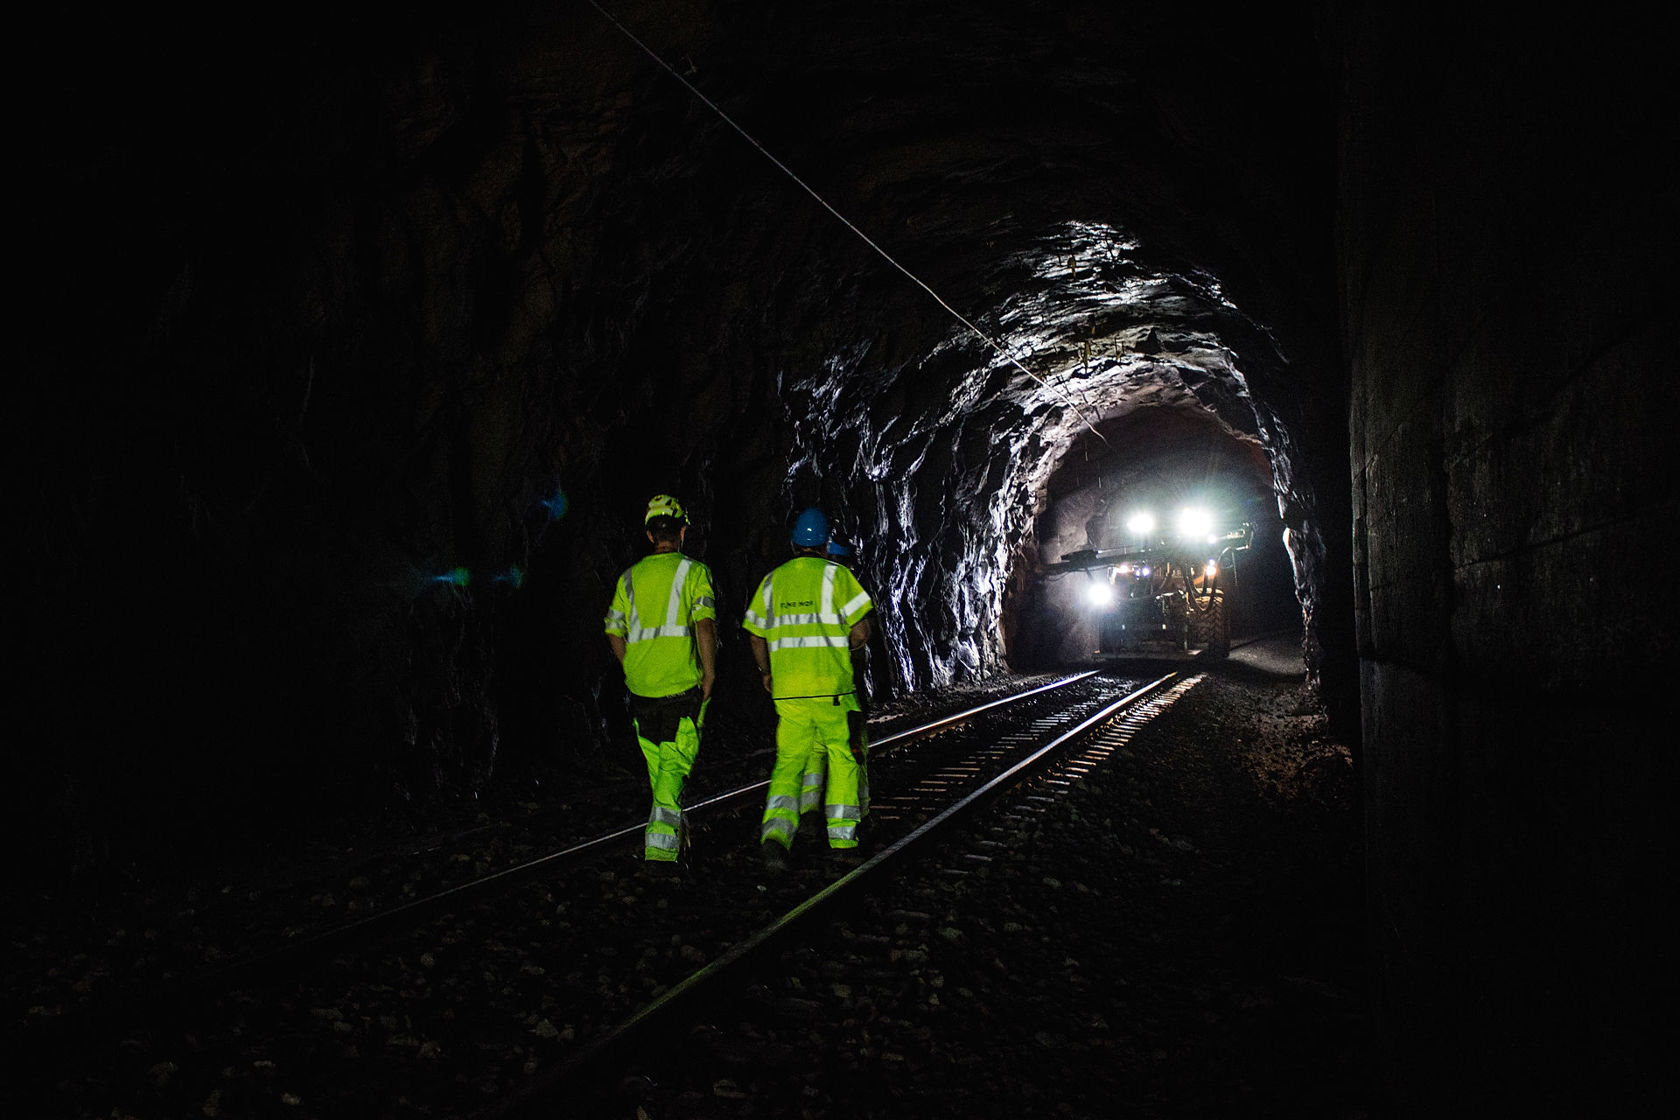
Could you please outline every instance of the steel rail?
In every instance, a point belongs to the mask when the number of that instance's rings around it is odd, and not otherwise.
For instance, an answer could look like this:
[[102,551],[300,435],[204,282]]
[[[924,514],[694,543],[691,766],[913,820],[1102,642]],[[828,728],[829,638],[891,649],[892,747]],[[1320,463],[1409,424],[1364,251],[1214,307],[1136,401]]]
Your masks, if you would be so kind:
[[[528,878],[560,862],[580,858],[643,835],[646,822],[638,822],[543,855],[341,925],[335,926],[281,947],[224,965],[201,975],[202,982],[216,989],[225,988],[230,979],[277,961],[302,961],[326,948],[335,948],[383,927],[441,910],[465,899]],[[1044,692],[1064,687],[1097,675],[1097,670],[1089,670],[884,736],[870,744],[870,751],[919,738],[992,709],[1016,703]],[[717,794],[686,808],[685,814],[739,802],[768,788],[768,778]]]
[[[149,1020],[183,1019],[193,1003],[218,997],[241,984],[272,982],[281,973],[289,974],[386,929],[445,911],[448,907],[532,877],[557,865],[583,860],[643,834],[644,821],[577,842],[529,860],[310,934],[285,944],[244,954],[199,972],[114,997],[108,1006],[84,1008],[72,1015],[44,1023],[38,1021],[3,1032],[17,1044],[55,1045],[68,1033],[120,1029],[140,1008]],[[970,719],[981,713],[1097,676],[1098,670],[1088,670],[886,735],[872,744],[872,750],[909,741]],[[691,813],[744,800],[768,787],[768,779],[719,793],[688,808]]]
[[[936,731],[965,721],[985,711],[1015,703],[1038,694],[1070,685],[1097,675],[1098,670],[1089,670],[939,718],[931,722],[904,729],[870,741],[867,746],[871,754],[892,744],[898,744],[929,735]],[[766,789],[769,783],[767,779],[712,796],[689,807],[685,812],[694,812],[704,808],[717,806]],[[635,825],[627,833],[640,833],[642,825]]]
[[635,1047],[644,1036],[712,992],[724,978],[747,970],[816,914],[826,914],[890,865],[895,868],[906,852],[922,846],[955,822],[971,815],[1053,759],[1064,746],[1184,676],[1177,669],[1109,703],[882,849],[754,934],[726,949],[721,955],[677,983],[621,1023],[548,1070],[538,1072],[524,1086],[477,1115],[477,1120],[511,1120],[521,1116],[551,1115],[547,1105],[562,1089],[571,1088],[575,1095],[599,1090],[598,1080],[617,1069],[614,1057]]

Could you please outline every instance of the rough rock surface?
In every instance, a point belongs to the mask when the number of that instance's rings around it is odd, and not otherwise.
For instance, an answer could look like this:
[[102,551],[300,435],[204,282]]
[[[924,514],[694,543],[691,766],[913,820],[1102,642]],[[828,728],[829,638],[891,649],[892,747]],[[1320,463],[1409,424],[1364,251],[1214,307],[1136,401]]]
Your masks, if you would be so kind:
[[[151,846],[162,861],[191,857],[201,831],[248,845],[313,813],[483,795],[498,781],[604,740],[616,678],[598,630],[613,579],[642,549],[637,514],[653,492],[681,494],[730,616],[784,550],[791,515],[817,501],[859,545],[859,567],[884,607],[875,685],[882,695],[978,679],[1004,664],[1004,612],[1054,472],[1082,431],[1138,414],[1188,412],[1249,453],[1299,555],[1345,539],[1345,455],[1335,371],[1330,241],[1319,217],[1331,189],[1332,136],[1305,12],[1112,11],[1090,3],[629,3],[607,6],[633,32],[973,326],[973,332],[823,208],[590,5],[496,5],[281,21],[216,52],[160,16],[78,25],[74,80],[41,76],[62,98],[26,123],[43,165],[28,251],[31,391],[15,444],[35,480],[20,495],[36,547],[22,553],[23,688],[38,698],[19,737],[51,744],[20,759],[20,805],[43,863],[84,871]],[[727,625],[725,661],[745,668],[745,649]],[[1128,438],[1115,452],[1147,460],[1153,444]],[[1218,63],[1191,75],[1182,47]]]

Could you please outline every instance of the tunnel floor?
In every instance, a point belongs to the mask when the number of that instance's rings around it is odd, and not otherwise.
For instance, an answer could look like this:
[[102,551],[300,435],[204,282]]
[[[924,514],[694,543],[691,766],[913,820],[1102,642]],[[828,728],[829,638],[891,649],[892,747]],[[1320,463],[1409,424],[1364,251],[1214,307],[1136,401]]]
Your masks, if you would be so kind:
[[[1012,824],[1007,851],[977,875],[909,874],[893,883],[885,908],[924,923],[914,983],[840,986],[825,979],[824,964],[853,951],[848,928],[830,929],[684,1047],[691,1064],[662,1063],[658,1078],[628,1090],[623,1115],[649,1117],[1001,1116],[1379,1115],[1366,997],[1360,831],[1354,770],[1346,747],[1328,736],[1323,711],[1301,679],[1296,643],[1276,640],[1240,648],[1089,780],[1028,825]],[[10,993],[40,1005],[53,985],[109,984],[100,952],[81,954],[101,926],[167,942],[171,926],[217,944],[215,885],[175,900],[178,920],[143,925],[171,903],[154,886],[150,900],[107,894],[83,908],[62,904],[11,935]],[[91,1055],[84,1073],[42,1088],[72,1115],[149,1115],[185,1088],[167,1084],[178,1055],[145,1054],[148,1084],[125,1085]],[[286,1039],[276,1038],[260,1068],[228,1071],[210,1103],[273,1099],[276,1115],[337,1116],[333,1100],[287,1087]],[[571,808],[618,821],[637,786],[609,768],[590,791],[572,790]],[[761,1009],[790,999],[812,1010],[797,1031]],[[412,1097],[413,1086],[392,1085],[388,1101],[410,1094],[406,1115],[442,1115]],[[705,851],[696,850],[700,868],[683,890],[701,887]],[[670,884],[635,881],[635,891],[670,891]],[[49,968],[57,970],[51,986],[32,984]]]

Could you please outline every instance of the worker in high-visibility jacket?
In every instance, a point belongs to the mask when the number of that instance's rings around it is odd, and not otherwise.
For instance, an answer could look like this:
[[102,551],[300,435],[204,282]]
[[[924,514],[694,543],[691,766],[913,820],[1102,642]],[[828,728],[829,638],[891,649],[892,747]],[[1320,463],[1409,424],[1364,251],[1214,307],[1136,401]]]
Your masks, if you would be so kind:
[[801,512],[791,534],[795,555],[764,578],[750,602],[743,622],[764,686],[773,699],[778,717],[776,752],[759,836],[767,867],[782,868],[798,828],[801,791],[814,748],[826,753],[827,771],[823,810],[830,850],[840,853],[854,853],[858,845],[857,827],[862,815],[859,787],[863,724],[852,668],[852,652],[867,642],[873,601],[849,570],[827,558],[830,524],[821,510],[813,507]]
[[716,622],[713,583],[709,567],[680,551],[689,521],[681,505],[669,495],[658,495],[648,503],[643,526],[654,551],[620,575],[604,624],[607,641],[623,668],[633,724],[646,762],[653,802],[644,832],[644,862],[650,873],[675,873],[689,836],[681,804],[683,787],[695,764],[706,710],[715,680]]
[[[869,790],[866,728],[870,707],[865,677],[867,645],[854,645],[851,649],[854,690],[862,719],[853,738],[853,748],[859,767],[859,806],[862,817],[867,819],[869,808]],[[809,825],[823,807],[827,767],[827,750],[820,744],[813,745],[802,780],[799,808],[802,833],[811,831]],[[851,547],[835,536],[831,538],[826,548],[826,555],[830,560],[855,573],[856,556]],[[826,827],[825,823],[815,831],[822,832]]]

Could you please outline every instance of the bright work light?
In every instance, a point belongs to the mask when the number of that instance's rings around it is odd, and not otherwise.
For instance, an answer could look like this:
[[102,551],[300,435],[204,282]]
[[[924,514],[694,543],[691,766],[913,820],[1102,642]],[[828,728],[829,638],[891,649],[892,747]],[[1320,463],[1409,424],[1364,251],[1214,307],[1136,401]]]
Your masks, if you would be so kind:
[[1184,540],[1202,540],[1211,536],[1213,527],[1213,517],[1207,510],[1196,507],[1188,507],[1180,511],[1177,528],[1180,538]]
[[1096,607],[1105,607],[1113,604],[1115,600],[1115,592],[1111,585],[1106,582],[1093,581],[1087,585],[1086,595],[1089,605]]
[[1130,516],[1126,522],[1126,528],[1134,537],[1147,537],[1156,530],[1156,519],[1150,511],[1140,511]]

